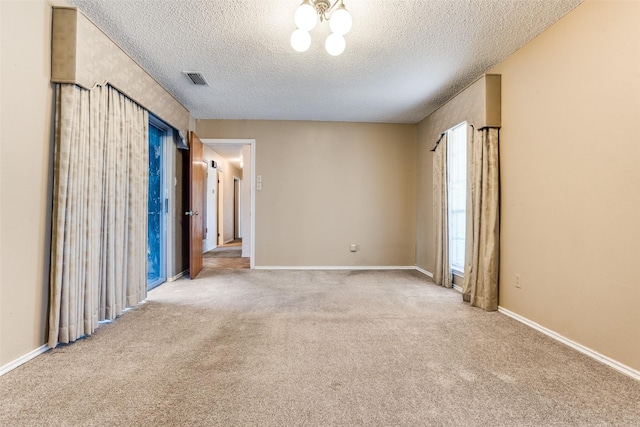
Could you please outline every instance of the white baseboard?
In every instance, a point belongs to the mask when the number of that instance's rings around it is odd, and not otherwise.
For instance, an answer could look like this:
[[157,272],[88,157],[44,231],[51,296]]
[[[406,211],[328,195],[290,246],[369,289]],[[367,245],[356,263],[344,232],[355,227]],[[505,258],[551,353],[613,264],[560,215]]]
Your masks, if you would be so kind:
[[462,293],[462,287],[461,287],[457,285],[453,284],[453,286],[452,286],[454,290],[459,291],[457,292]]
[[43,353],[49,350],[51,348],[47,345],[42,345],[41,347],[37,348],[26,354],[13,361],[6,364],[0,368],[0,376],[1,376],[23,364]]
[[167,282],[172,282],[180,278],[189,272],[189,270],[187,269],[176,275],[170,278],[167,278]]
[[607,365],[616,370],[637,380],[640,380],[640,372],[634,369],[614,360],[591,349],[575,342],[539,324],[500,306],[499,305],[498,311],[526,325],[531,327],[548,336],[598,361]]
[[413,270],[416,268],[413,266],[254,266],[254,269],[259,270]]
[[426,270],[420,267],[417,266],[413,267],[419,272],[426,275],[427,276],[431,278],[433,278],[433,273]]

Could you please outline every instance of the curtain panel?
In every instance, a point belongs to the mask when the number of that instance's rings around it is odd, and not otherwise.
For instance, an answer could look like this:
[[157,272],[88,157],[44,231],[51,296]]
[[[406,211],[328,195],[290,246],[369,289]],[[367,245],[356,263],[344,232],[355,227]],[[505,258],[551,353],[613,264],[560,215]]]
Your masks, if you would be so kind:
[[148,157],[148,112],[110,86],[97,86],[89,91],[74,85],[59,84],[56,93],[57,98],[55,142],[54,203],[53,211],[48,345],[53,348],[59,343],[68,343],[95,331],[99,321],[115,319],[126,308],[136,305],[146,297]]
[[434,280],[436,284],[449,288],[453,287],[452,276],[449,259],[448,214],[448,176],[447,135],[446,133],[441,136],[440,141],[435,149],[433,159],[433,168],[434,172],[433,181],[434,202],[433,207],[436,263],[434,274]]
[[465,264],[463,292],[463,299],[473,305],[488,311],[495,311],[498,307],[499,249],[499,210],[500,196],[499,173],[499,128],[483,128],[473,131],[470,140],[468,152],[469,156],[469,165],[467,181],[467,210]]

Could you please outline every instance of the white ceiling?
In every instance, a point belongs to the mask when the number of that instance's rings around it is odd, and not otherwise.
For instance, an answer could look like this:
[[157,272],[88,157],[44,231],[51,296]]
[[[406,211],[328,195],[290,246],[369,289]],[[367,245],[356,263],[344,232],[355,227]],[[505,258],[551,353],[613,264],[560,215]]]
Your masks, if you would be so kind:
[[[579,4],[583,0],[343,0],[353,19],[353,29],[346,36],[347,48],[341,56],[333,57],[325,52],[323,42],[329,32],[326,22],[311,31],[312,45],[308,52],[298,53],[291,48],[289,38],[294,28],[293,15],[301,0],[68,0],[101,28],[186,107],[194,118],[297,120],[416,123],[496,64],[525,44]],[[200,71],[210,83],[209,87],[194,86],[182,71]]]

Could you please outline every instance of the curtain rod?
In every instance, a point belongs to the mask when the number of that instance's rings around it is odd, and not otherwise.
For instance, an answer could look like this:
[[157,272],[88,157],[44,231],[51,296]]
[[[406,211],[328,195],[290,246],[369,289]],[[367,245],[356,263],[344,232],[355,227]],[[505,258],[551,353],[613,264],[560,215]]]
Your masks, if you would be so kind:
[[435,152],[439,144],[446,133],[447,132],[442,132],[444,133],[441,133],[438,139],[435,143],[434,147],[429,151],[434,152]]
[[[469,126],[476,130],[491,129],[500,129],[500,126],[486,126],[479,128],[475,128],[477,127],[473,124],[469,123]],[[438,139],[435,143],[434,147],[429,151],[434,152],[435,152],[439,144],[446,133],[447,132],[442,132],[444,133],[441,133]]]

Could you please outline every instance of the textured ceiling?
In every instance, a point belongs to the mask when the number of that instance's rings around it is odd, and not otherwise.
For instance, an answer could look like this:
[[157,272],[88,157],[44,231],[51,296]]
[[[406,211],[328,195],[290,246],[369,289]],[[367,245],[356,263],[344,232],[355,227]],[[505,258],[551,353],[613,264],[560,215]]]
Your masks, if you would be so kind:
[[[289,38],[294,28],[293,15],[301,0],[68,0],[94,22],[183,104],[195,118],[301,120],[416,123],[493,66],[525,44],[579,4],[579,0],[343,0],[353,19],[353,29],[346,36],[347,48],[341,56],[333,57],[326,53],[323,44],[329,32],[327,23],[319,24],[311,33],[312,45],[306,53],[298,53],[291,48]],[[182,71],[200,71],[209,83],[208,87],[194,86]]]

